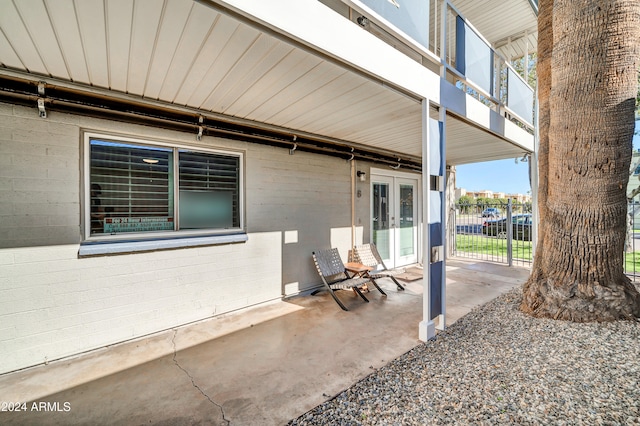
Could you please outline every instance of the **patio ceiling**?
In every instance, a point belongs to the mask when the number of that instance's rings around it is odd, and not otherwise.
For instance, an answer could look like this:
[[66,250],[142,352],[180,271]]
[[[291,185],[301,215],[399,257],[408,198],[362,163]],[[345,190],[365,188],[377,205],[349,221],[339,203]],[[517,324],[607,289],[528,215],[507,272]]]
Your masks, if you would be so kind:
[[454,4],[456,8],[507,60],[524,56],[525,53],[537,51],[537,15],[529,1],[523,0],[519,1],[489,0],[454,0]]
[[488,132],[466,122],[462,119],[453,115],[449,115],[446,121],[447,147],[447,165],[456,165],[474,163],[481,161],[489,161],[510,158],[522,157],[528,151],[510,144]]
[[[178,106],[232,117],[365,146],[406,157],[421,158],[421,106],[416,100],[392,90],[373,80],[275,36],[191,0],[137,1],[95,0],[41,0],[13,1],[3,0],[0,4],[0,71],[30,75],[77,84],[81,87],[105,89]],[[460,120],[450,120],[447,130],[448,164],[520,156],[523,150],[481,129],[471,128]]]

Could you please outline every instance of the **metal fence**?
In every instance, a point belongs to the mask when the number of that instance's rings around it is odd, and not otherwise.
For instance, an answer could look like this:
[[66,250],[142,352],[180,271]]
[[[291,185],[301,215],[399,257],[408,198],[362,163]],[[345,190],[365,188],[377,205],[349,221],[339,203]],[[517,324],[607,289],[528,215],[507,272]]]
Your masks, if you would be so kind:
[[625,272],[633,282],[640,281],[640,194],[628,202],[628,229],[625,247]]
[[[530,266],[533,258],[532,240],[533,220],[530,204],[495,202],[497,203],[468,204],[457,205],[455,210],[450,217],[455,226],[451,228],[450,241],[453,241],[453,254],[457,256],[503,263],[510,265]],[[624,271],[633,282],[640,282],[640,194],[628,203],[628,229],[625,247],[625,254]],[[513,226],[505,226],[509,222]]]
[[490,261],[514,265],[530,266],[533,258],[532,240],[533,234],[533,220],[530,203],[513,203],[511,199],[506,203],[502,202],[473,204],[461,204],[456,206],[454,215],[455,230],[453,252],[456,256]]

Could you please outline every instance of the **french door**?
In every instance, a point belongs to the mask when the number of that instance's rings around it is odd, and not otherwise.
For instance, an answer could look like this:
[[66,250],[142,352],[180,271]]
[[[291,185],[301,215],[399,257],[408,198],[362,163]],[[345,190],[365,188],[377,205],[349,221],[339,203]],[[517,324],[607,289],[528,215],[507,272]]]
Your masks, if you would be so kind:
[[376,245],[381,256],[389,268],[416,263],[418,258],[418,208],[419,202],[418,180],[404,177],[372,175],[372,192],[371,196],[372,204],[371,232],[372,240]]

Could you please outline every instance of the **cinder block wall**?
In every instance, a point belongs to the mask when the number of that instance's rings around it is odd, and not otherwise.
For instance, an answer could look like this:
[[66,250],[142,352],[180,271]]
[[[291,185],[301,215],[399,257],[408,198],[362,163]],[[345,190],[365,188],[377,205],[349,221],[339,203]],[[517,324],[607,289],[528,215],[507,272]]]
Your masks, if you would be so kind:
[[[0,103],[0,374],[134,338],[282,297],[285,292],[294,293],[311,288],[320,282],[311,262],[311,251],[338,245],[345,251],[350,243],[351,210],[350,165],[345,160],[299,152],[289,156],[288,150],[221,139],[203,138],[202,145],[245,151],[245,204],[248,239],[246,243],[87,258],[77,258],[81,238],[81,187],[82,129],[145,138],[158,138],[197,146],[195,135],[129,124],[53,112],[45,119],[38,118],[36,109]],[[367,224],[369,203],[367,198],[357,201],[358,222]]]

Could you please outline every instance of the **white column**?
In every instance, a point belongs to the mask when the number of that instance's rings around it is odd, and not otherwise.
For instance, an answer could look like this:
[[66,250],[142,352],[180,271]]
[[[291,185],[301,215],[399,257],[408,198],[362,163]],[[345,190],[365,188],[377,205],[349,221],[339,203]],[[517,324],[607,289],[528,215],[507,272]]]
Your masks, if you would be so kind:
[[436,335],[435,322],[431,319],[430,304],[431,300],[430,287],[430,274],[431,264],[430,259],[431,255],[430,246],[430,208],[429,204],[430,186],[430,177],[431,173],[430,168],[429,131],[429,100],[425,97],[422,101],[422,205],[422,260],[423,268],[423,319],[419,324],[419,338],[422,342],[434,339]]
[[[448,207],[449,206],[447,198],[446,181],[447,183],[446,174],[446,110],[442,106],[439,111],[439,120],[442,124],[440,134],[440,138],[443,142],[441,146],[440,152],[443,174],[444,172],[443,181],[445,186],[443,192],[443,200],[441,204],[441,214],[443,250],[443,256],[442,260],[443,264],[442,272],[441,293],[441,308],[442,312],[438,317],[437,330],[446,330],[446,268],[448,236],[447,233]],[[440,143],[440,141],[432,141],[432,143]]]

